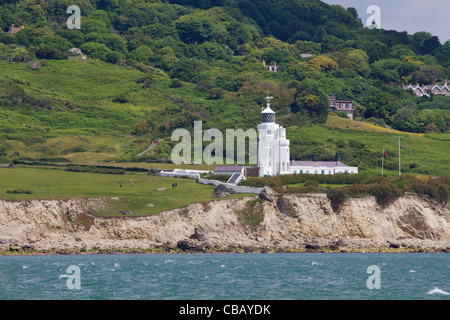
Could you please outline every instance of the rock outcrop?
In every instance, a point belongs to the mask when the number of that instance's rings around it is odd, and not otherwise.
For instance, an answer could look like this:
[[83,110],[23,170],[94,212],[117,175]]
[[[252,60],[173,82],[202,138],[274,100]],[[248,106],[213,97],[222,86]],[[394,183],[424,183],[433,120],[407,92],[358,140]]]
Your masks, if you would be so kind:
[[213,198],[222,198],[227,197],[233,194],[235,194],[235,192],[233,189],[229,188],[222,184],[220,184],[216,187],[215,188],[212,197]]
[[[224,199],[192,204],[184,208],[170,210],[151,216],[98,217],[88,213],[92,208],[106,205],[104,199],[38,200],[19,201],[15,202],[0,200],[0,250],[11,250],[15,248],[29,248],[37,250],[68,250],[83,251],[96,249],[121,250],[136,248],[162,248],[185,251],[228,251],[239,250],[243,252],[266,251],[325,250],[368,250],[406,248],[437,248],[450,249],[450,211],[448,207],[429,199],[416,196],[403,197],[386,207],[379,206],[373,197],[355,198],[349,199],[337,214],[333,211],[329,200],[322,195],[277,194],[267,189],[262,195],[235,199]],[[243,211],[251,218],[250,208],[263,214],[263,220],[250,227],[242,217]]]

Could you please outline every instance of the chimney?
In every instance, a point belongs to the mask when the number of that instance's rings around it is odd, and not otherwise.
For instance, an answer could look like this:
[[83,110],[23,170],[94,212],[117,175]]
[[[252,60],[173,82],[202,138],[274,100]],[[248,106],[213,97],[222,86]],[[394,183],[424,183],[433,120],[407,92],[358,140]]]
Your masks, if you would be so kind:
[[335,155],[335,159],[336,165],[339,160],[339,154],[337,151]]

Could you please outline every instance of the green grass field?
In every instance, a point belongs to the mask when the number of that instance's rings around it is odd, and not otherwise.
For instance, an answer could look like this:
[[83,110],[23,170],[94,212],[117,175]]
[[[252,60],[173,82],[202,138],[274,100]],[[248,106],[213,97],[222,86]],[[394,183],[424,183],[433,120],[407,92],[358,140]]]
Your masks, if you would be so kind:
[[[11,200],[38,199],[66,199],[74,197],[88,198],[97,197],[118,198],[118,200],[108,200],[109,207],[92,213],[98,215],[106,215],[111,216],[122,215],[119,211],[136,211],[139,216],[153,214],[166,210],[185,206],[191,203],[208,201],[212,200],[213,187],[200,184],[190,179],[178,179],[134,173],[118,174],[102,174],[78,172],[69,172],[58,169],[16,168],[10,169],[0,168],[0,198]],[[33,194],[17,194],[7,193],[8,190],[28,190]],[[167,188],[167,191],[158,191],[157,188]],[[177,188],[172,188],[172,183],[178,183]],[[148,203],[153,203],[154,207],[148,207]],[[134,186],[129,183],[131,178]]]
[[328,122],[324,125],[314,125],[302,127],[287,127],[287,137],[292,141],[302,141],[296,152],[328,156],[329,161],[333,159],[335,152],[339,152],[342,161],[346,164],[359,167],[361,174],[374,175],[381,175],[381,158],[383,148],[389,154],[384,163],[385,175],[398,175],[399,154],[398,149],[398,136],[401,136],[401,168],[403,173],[431,175],[450,175],[450,163],[448,159],[448,153],[450,149],[450,134],[414,134],[387,129],[356,121],[329,116]]
[[[23,89],[26,94],[42,100],[45,107],[34,107],[19,103],[0,106],[0,163],[26,159],[64,158],[74,164],[101,163],[117,166],[154,166],[164,170],[179,167],[169,163],[145,163],[149,153],[140,158],[135,156],[147,148],[153,139],[165,139],[153,150],[155,159],[169,158],[171,150],[170,136],[174,127],[188,128],[194,121],[190,114],[204,120],[203,129],[215,126],[225,134],[225,129],[255,128],[259,121],[259,106],[243,107],[236,104],[231,96],[216,100],[208,99],[208,95],[195,89],[195,84],[183,83],[182,88],[172,88],[168,77],[159,73],[152,74],[153,82],[145,89],[136,80],[147,74],[134,69],[122,67],[93,60],[84,61],[51,61],[37,70],[33,70],[22,63],[10,63],[0,60],[0,92],[7,100],[11,86]],[[415,134],[383,128],[367,123],[345,119],[330,115],[326,124],[287,126],[287,137],[291,142],[291,156],[295,159],[309,160],[314,153],[321,160],[333,160],[335,152],[339,152],[342,162],[359,168],[362,175],[381,175],[381,153],[384,148],[389,155],[385,162],[385,175],[398,175],[398,136],[402,136],[402,172],[411,174],[434,175],[450,174],[448,155],[450,148],[450,133]],[[130,134],[143,119],[151,120],[154,126],[168,125],[166,132],[141,136]],[[117,96],[125,96],[125,102],[117,102]],[[207,165],[201,165],[199,169],[207,170]],[[277,119],[283,126],[283,116]]]

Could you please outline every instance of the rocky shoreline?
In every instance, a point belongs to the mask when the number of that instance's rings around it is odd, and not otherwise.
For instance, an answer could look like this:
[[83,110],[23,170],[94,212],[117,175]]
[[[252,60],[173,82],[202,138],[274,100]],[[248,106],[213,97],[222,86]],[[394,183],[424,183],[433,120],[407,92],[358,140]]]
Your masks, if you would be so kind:
[[0,255],[75,254],[129,254],[168,253],[172,254],[225,253],[427,253],[450,253],[450,211],[448,205],[440,204],[430,199],[412,195],[404,197],[385,207],[379,206],[373,197],[349,199],[338,212],[334,212],[330,202],[324,195],[276,194],[266,189],[259,195],[236,199],[222,199],[204,203],[195,203],[186,207],[165,211],[153,216],[133,217],[98,217],[88,213],[92,208],[106,205],[104,199],[32,200],[14,202],[0,200]]
[[324,247],[306,244],[304,248],[292,249],[287,249],[272,247],[240,247],[242,246],[219,248],[208,245],[202,245],[195,243],[179,243],[175,248],[170,245],[148,248],[109,249],[94,248],[90,249],[35,249],[26,245],[21,247],[17,246],[11,246],[5,250],[0,250],[0,255],[6,256],[27,255],[91,255],[104,254],[108,255],[119,254],[269,254],[280,253],[284,254],[301,253],[326,253],[330,254],[351,253],[362,253],[366,254],[385,253],[450,253],[450,246],[442,247],[437,244],[433,244],[430,246],[420,247],[393,244],[389,244],[385,247],[365,247],[359,246],[342,248],[335,245]]

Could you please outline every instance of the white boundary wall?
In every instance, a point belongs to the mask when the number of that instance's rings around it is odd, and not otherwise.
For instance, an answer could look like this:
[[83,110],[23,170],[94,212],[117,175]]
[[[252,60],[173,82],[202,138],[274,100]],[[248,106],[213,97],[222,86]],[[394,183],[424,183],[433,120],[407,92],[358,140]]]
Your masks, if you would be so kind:
[[198,178],[198,183],[201,183],[206,185],[211,184],[217,186],[221,184],[224,185],[229,188],[234,190],[237,193],[248,193],[259,194],[262,190],[264,188],[257,188],[245,186],[238,186],[234,184],[230,184],[222,182],[217,180],[199,179]]

